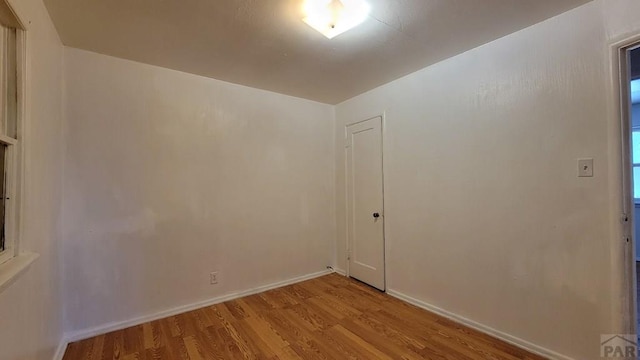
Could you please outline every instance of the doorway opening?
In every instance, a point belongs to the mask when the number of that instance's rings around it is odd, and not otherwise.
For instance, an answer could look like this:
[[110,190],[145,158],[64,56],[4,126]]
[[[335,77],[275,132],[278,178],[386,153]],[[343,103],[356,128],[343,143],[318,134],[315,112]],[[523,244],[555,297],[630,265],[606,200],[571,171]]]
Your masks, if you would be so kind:
[[[618,226],[612,228],[613,241],[611,245],[612,265],[612,310],[617,315],[612,320],[613,329],[620,335],[624,335],[628,342],[638,335],[638,315],[640,308],[638,300],[640,294],[638,280],[640,261],[636,253],[640,254],[636,249],[640,238],[635,235],[636,215],[640,221],[640,208],[636,211],[636,186],[640,191],[640,167],[638,161],[640,144],[637,133],[634,140],[634,125],[632,113],[634,102],[632,91],[632,81],[640,79],[640,33],[626,35],[627,36],[609,44],[610,56],[609,68],[611,77],[612,105],[610,109],[611,119],[617,121],[609,124],[613,142],[620,150],[618,159],[612,158],[610,176],[615,179],[622,192],[614,195],[619,208]],[[634,143],[637,156],[634,160]],[[634,171],[636,174],[635,179],[638,183],[634,185]],[[639,132],[640,127],[635,126]],[[615,221],[613,216],[610,220]],[[613,152],[612,156],[617,157]]]
[[640,44],[636,44],[635,47],[629,48],[628,53],[627,77],[624,85],[628,86],[627,107],[629,116],[631,139],[630,145],[631,155],[632,190],[633,204],[633,237],[635,244],[635,263],[636,295],[636,329],[640,329],[640,311],[640,247],[637,243],[640,238]]
[[637,334],[639,328],[640,300],[640,250],[637,245],[640,240],[640,117],[638,113],[640,102],[638,87],[640,80],[640,33],[612,45],[612,73],[618,89],[614,94],[619,105],[616,110],[617,117],[620,121],[622,160],[620,168],[622,192],[621,204],[622,216],[621,220],[623,225],[621,234],[624,246],[613,250],[623,266],[616,269],[623,285],[619,306],[622,314],[620,330],[628,335]]

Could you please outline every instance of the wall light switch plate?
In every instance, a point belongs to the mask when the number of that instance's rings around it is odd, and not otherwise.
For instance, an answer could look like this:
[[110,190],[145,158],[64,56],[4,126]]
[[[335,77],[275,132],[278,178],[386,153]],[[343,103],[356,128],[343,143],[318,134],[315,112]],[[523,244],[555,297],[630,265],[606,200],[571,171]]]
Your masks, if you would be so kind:
[[578,177],[593,177],[594,175],[593,164],[593,158],[587,158],[585,159],[578,159]]

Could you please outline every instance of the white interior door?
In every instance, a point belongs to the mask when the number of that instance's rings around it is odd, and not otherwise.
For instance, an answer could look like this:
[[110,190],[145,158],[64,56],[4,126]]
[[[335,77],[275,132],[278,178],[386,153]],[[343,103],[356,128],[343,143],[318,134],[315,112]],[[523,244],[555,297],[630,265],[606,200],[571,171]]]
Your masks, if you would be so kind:
[[383,179],[382,156],[382,119],[380,117],[347,126],[347,142],[346,146],[347,158],[347,202],[348,210],[349,276],[355,278],[381,290],[385,290],[384,251]]

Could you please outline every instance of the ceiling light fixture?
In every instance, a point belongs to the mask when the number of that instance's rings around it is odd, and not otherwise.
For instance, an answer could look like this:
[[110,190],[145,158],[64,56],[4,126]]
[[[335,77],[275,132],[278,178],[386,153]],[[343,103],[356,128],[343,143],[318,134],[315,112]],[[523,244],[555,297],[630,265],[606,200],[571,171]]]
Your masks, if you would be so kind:
[[357,26],[365,21],[371,9],[369,4],[364,0],[305,0],[303,8],[305,15],[304,22],[330,39],[351,29]]

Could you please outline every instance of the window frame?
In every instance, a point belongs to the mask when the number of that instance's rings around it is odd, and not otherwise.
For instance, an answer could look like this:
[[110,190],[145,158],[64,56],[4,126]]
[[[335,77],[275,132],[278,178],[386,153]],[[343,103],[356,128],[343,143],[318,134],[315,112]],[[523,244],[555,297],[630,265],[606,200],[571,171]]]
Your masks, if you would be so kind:
[[5,135],[3,129],[0,133],[0,144],[7,146],[6,150],[5,169],[6,176],[5,203],[5,249],[0,254],[0,266],[21,254],[21,223],[23,206],[24,156],[24,141],[26,110],[25,100],[26,96],[26,61],[27,57],[26,50],[26,31],[18,21],[18,26],[8,26],[15,28],[16,34],[15,42],[16,88],[16,138]]

